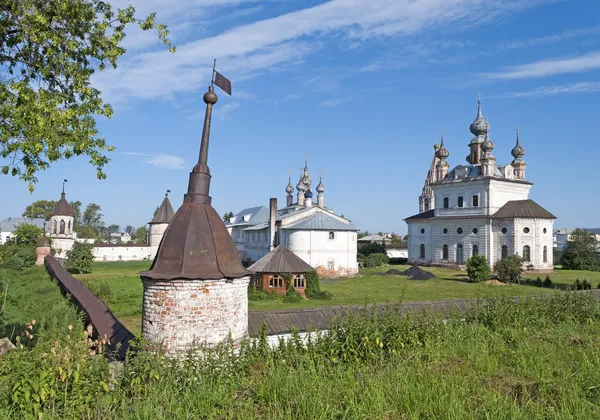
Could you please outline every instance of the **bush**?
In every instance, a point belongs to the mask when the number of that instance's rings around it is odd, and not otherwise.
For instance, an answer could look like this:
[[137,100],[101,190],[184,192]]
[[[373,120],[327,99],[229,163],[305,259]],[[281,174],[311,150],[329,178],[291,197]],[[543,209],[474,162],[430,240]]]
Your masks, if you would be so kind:
[[581,281],[578,279],[577,278],[574,284],[574,289],[577,290],[591,290],[592,286],[590,282],[586,279],[583,279],[583,281]]
[[496,263],[495,269],[500,280],[506,283],[520,283],[520,278],[522,271],[522,258],[517,255],[510,255]]
[[358,252],[366,257],[373,254],[385,254],[385,248],[380,244],[374,243],[370,243],[372,244],[366,244],[359,247],[358,248]]
[[389,256],[388,258],[386,254],[379,253],[375,253],[377,254],[371,254],[363,258],[361,262],[362,262],[365,268],[378,267],[380,266],[389,264]]
[[389,258],[389,264],[392,265],[403,265],[408,263],[408,258]]
[[535,281],[535,286],[538,287],[543,287],[543,282],[541,278],[541,277],[538,276]]
[[571,235],[572,240],[569,241],[564,249],[560,258],[560,262],[563,268],[569,270],[597,270],[599,265],[598,258],[596,252],[596,242],[594,236],[588,231],[584,229],[576,229]]
[[30,246],[8,245],[2,246],[4,252],[1,258],[3,262],[0,266],[4,268],[16,270],[20,271],[33,266],[36,261],[36,254],[35,247]]
[[93,261],[94,261],[93,250],[93,244],[84,243],[80,242],[76,242],[71,250],[67,252],[67,260],[65,264],[65,267],[69,272],[81,274],[86,273],[90,273]]
[[310,272],[306,273],[306,283],[305,294],[308,299],[321,300],[330,300],[332,297],[332,293],[325,291],[321,291],[320,286],[320,280],[318,275],[315,270]]
[[297,292],[293,286],[294,285],[290,285],[285,296],[283,298],[283,302],[286,303],[298,303],[298,302],[302,301],[302,296]]
[[482,255],[473,255],[467,262],[467,274],[470,281],[474,283],[478,283],[486,281],[491,278],[491,272],[488,261],[486,257]]
[[549,275],[548,274],[543,282],[543,287],[546,288],[551,288],[553,284],[551,279]]
[[248,301],[271,301],[280,299],[280,295],[274,292],[269,292],[262,290],[257,289],[255,286],[251,286],[248,290]]

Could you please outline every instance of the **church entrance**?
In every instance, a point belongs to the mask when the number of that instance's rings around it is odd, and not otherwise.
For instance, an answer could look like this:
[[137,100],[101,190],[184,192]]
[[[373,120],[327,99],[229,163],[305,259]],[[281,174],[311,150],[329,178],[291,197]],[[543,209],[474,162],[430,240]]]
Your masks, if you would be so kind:
[[464,263],[464,254],[463,245],[458,243],[457,248],[456,263],[459,265],[463,265]]

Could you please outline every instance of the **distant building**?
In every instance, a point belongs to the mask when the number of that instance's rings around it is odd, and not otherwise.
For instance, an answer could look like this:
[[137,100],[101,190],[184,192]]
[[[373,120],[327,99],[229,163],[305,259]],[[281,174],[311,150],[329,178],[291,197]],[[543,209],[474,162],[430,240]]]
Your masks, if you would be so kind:
[[387,243],[391,241],[390,239],[384,236],[376,234],[371,234],[373,235],[368,235],[360,238],[359,237],[357,241],[359,245],[370,244],[383,244],[385,240],[386,244]]
[[258,289],[277,293],[282,295],[287,293],[287,286],[285,278],[281,274],[290,274],[293,288],[300,294],[305,297],[306,281],[306,274],[314,270],[310,265],[290,251],[282,245],[278,245],[275,249],[264,256],[259,260],[247,269],[252,273],[251,284]]
[[244,209],[231,218],[225,225],[231,236],[242,259],[252,262],[258,261],[281,243],[288,249],[318,271],[320,275],[329,277],[354,275],[358,272],[357,253],[357,228],[347,219],[334,213],[331,209],[324,206],[324,196],[325,188],[321,180],[316,188],[317,196],[316,204],[313,200],[312,183],[306,163],[301,177],[296,187],[297,193],[296,203],[293,196],[294,189],[290,178],[286,189],[286,206],[277,210],[277,199],[271,199],[270,207],[260,206]]
[[526,150],[521,146],[518,133],[515,146],[512,150],[513,162],[506,165],[496,165],[496,159],[492,154],[495,145],[490,139],[488,122],[483,118],[479,101],[477,117],[470,127],[473,137],[469,144],[470,153],[467,157],[468,165],[459,165],[450,170],[446,160],[449,155],[442,135],[441,144],[435,146],[435,154],[426,179],[422,194],[419,198],[419,213],[406,219],[408,226],[409,260],[421,263],[452,264],[463,265],[473,254],[485,255],[491,265],[509,255],[516,254],[523,258],[525,268],[549,270],[553,268],[553,224],[556,217],[528,197],[533,184],[525,179],[526,163],[522,160]]
[[[0,244],[5,244],[12,236],[12,234],[16,227],[22,224],[31,224],[43,229],[45,220],[42,218],[8,218],[0,221]],[[49,232],[50,225],[46,225],[46,232]]]
[[119,243],[127,243],[131,242],[132,238],[130,234],[127,232],[115,232],[110,234],[110,242],[118,244]]
[[[573,228],[562,228],[555,231],[554,234],[555,241],[554,246],[559,252],[563,251],[566,246],[568,242],[572,241],[572,234],[577,229]],[[586,229],[590,234],[592,236],[595,238],[596,242],[600,242],[600,228],[590,228]],[[597,246],[600,248],[600,245]]]

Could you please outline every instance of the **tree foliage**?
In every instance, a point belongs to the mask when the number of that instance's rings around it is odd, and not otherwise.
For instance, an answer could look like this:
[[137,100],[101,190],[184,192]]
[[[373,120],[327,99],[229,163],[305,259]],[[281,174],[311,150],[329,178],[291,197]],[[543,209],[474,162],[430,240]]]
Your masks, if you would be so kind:
[[[52,215],[53,210],[56,205],[56,201],[50,200],[38,200],[27,206],[25,210],[22,214],[22,217],[31,218],[42,218],[46,220],[50,219]],[[75,226],[81,223],[81,201],[73,201],[69,203],[74,215],[74,222]]]
[[223,216],[223,221],[225,222],[229,222],[230,220],[234,215],[234,213],[232,212],[225,212]]
[[597,245],[595,238],[590,232],[585,229],[575,229],[571,235],[571,239],[567,244],[561,256],[560,261],[563,268],[570,270],[594,270],[598,269],[599,263],[596,253]]
[[143,244],[147,244],[148,242],[149,229],[145,226],[141,226],[135,230],[135,234],[134,239],[136,243]]
[[112,117],[112,106],[103,102],[100,91],[91,84],[91,76],[109,66],[116,68],[118,59],[126,52],[122,45],[128,26],[134,24],[145,30],[156,29],[161,40],[174,53],[174,48],[167,39],[168,33],[166,26],[154,22],[154,13],[142,20],[136,18],[133,5],[120,10],[103,0],[3,0],[0,4],[0,127],[0,173],[19,177],[28,183],[32,192],[38,172],[46,169],[55,161],[81,155],[87,156],[99,179],[105,178],[104,167],[108,161],[107,152],[114,150],[97,134],[96,116]]
[[75,242],[72,249],[67,252],[67,260],[64,267],[71,273],[90,273],[92,264],[94,260],[93,251],[93,244],[91,244],[80,242]]
[[488,261],[486,257],[482,255],[473,255],[467,262],[467,274],[471,282],[477,283],[484,282],[490,280],[491,276],[491,270]]
[[26,246],[35,247],[38,241],[42,237],[43,229],[31,224],[26,223],[22,223],[15,227],[11,235],[10,242],[17,245],[22,246]]
[[510,255],[496,263],[495,267],[498,277],[502,282],[509,283],[520,283],[520,277],[523,270],[522,267],[523,262],[522,258],[518,255]]

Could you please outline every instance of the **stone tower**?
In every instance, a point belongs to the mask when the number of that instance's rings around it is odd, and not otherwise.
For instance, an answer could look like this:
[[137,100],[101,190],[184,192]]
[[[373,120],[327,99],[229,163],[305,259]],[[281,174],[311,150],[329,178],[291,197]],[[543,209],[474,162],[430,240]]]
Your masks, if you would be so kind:
[[60,200],[57,203],[52,213],[51,220],[50,235],[52,243],[52,247],[56,252],[56,256],[59,258],[66,258],[66,252],[72,249],[74,244],[74,215],[70,206],[66,199],[63,182],[63,189]]
[[421,213],[435,208],[435,198],[431,186],[431,184],[437,181],[437,164],[439,163],[439,159],[436,154],[439,148],[439,144],[434,144],[434,155],[423,188],[422,193],[419,197],[419,213]]
[[212,108],[218,99],[211,85],[203,98],[206,105],[206,110],[198,162],[190,174],[187,194],[182,205],[175,214],[165,233],[151,268],[140,274],[144,289],[143,298],[142,333],[154,349],[170,356],[179,356],[199,346],[211,346],[223,341],[230,336],[236,343],[247,336],[248,322],[248,303],[247,292],[250,276],[241,264],[237,250],[221,218],[212,207],[209,193],[211,176],[207,164]]
[[153,219],[150,223],[149,235],[150,253],[150,259],[154,259],[158,251],[159,246],[165,232],[175,213],[168,197],[168,190],[164,198]]
[[50,255],[51,251],[50,244],[46,236],[45,223],[44,226],[44,230],[40,239],[36,245],[36,261],[35,266],[41,266],[44,264],[44,260],[46,256]]

